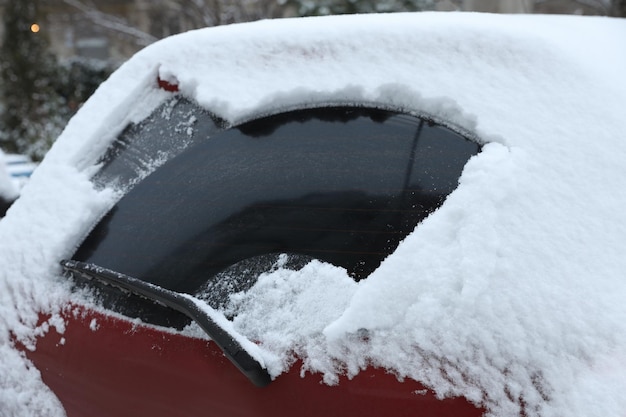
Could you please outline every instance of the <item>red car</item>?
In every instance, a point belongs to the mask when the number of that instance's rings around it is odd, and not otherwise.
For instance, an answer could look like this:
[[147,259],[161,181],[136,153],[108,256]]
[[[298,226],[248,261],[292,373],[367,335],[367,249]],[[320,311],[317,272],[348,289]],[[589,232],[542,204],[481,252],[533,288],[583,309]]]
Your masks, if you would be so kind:
[[[6,415],[66,414],[70,416],[347,416],[498,416],[589,415],[626,415],[626,404],[618,398],[626,382],[619,358],[626,353],[625,323],[615,319],[626,312],[619,300],[626,290],[622,281],[624,241],[620,155],[626,155],[626,142],[616,136],[626,125],[618,110],[626,101],[626,90],[607,82],[626,68],[624,51],[606,53],[581,42],[584,29],[600,40],[626,33],[626,25],[619,19],[426,13],[271,21],[202,30],[165,39],[136,55],[107,80],[72,120],[0,226],[0,236],[28,235],[0,255],[22,260],[4,269],[1,282],[7,296],[5,349],[18,348],[28,358],[3,360],[0,371],[34,365],[41,375],[9,374],[0,391],[22,390],[22,399],[5,400]],[[594,409],[584,399],[588,393],[604,406]],[[592,135],[601,146],[580,149]],[[589,387],[597,382],[606,388],[600,393]],[[569,72],[556,74],[566,64]]]

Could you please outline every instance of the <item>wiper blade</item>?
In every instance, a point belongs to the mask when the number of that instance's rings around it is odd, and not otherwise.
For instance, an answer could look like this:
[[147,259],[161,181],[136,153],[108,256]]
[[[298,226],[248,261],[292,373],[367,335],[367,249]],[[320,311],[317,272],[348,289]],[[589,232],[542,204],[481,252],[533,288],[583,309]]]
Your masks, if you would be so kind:
[[184,314],[197,323],[218,346],[229,360],[255,385],[261,387],[266,386],[271,382],[271,378],[260,359],[255,358],[250,352],[243,347],[241,337],[218,323],[219,313],[189,294],[179,293],[133,277],[92,264],[73,260],[65,260],[60,263],[68,272],[90,279],[95,279],[106,284],[115,286],[164,305]]

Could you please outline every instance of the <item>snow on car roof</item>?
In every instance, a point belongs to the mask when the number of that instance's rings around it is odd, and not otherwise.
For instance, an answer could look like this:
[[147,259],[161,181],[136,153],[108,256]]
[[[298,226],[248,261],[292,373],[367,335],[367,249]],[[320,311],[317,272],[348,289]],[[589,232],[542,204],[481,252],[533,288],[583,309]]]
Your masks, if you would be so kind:
[[[295,351],[303,359],[305,370],[322,373],[326,382],[335,383],[339,373],[355,374],[366,365],[383,366],[396,375],[420,380],[441,396],[461,395],[487,407],[492,416],[530,415],[626,416],[626,256],[626,186],[626,120],[624,116],[626,59],[626,20],[557,16],[515,16],[451,13],[352,16],[266,21],[189,32],[155,43],[133,57],[106,81],[70,122],[0,226],[0,401],[15,415],[62,415],[59,403],[41,382],[36,371],[10,346],[12,336],[27,344],[48,326],[64,327],[56,312],[73,297],[59,267],[117,198],[116,190],[96,191],[89,180],[99,156],[129,121],[139,121],[171,94],[157,88],[157,77],[178,85],[181,93],[232,123],[269,111],[329,102],[374,103],[429,115],[474,134],[487,145],[467,164],[459,185],[441,208],[426,219],[368,279],[355,284],[342,269],[314,262],[298,272],[282,270],[262,276],[255,287],[233,300],[243,306],[234,323],[240,332],[262,342],[273,376],[286,370]],[[37,326],[39,310],[54,314],[49,322]],[[358,337],[367,328],[368,338]]]

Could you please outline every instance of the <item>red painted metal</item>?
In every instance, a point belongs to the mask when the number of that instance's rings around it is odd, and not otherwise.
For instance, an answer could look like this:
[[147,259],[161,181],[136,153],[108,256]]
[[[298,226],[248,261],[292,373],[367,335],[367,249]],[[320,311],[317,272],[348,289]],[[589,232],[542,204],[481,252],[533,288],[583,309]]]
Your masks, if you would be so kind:
[[61,335],[52,330],[38,340],[37,350],[26,353],[41,372],[43,380],[57,395],[65,407],[68,417],[176,416],[267,417],[373,416],[398,417],[402,416],[479,417],[484,413],[462,398],[439,400],[416,381],[408,380],[401,382],[381,369],[369,368],[350,380],[343,377],[337,386],[322,384],[320,375],[311,374],[301,377],[298,363],[263,389],[255,387],[224,357],[214,343],[167,332],[89,310],[78,315],[70,314],[66,317],[67,327],[65,333]]
[[159,88],[169,92],[178,92],[179,88],[177,84],[174,84],[160,78],[157,78],[157,81]]

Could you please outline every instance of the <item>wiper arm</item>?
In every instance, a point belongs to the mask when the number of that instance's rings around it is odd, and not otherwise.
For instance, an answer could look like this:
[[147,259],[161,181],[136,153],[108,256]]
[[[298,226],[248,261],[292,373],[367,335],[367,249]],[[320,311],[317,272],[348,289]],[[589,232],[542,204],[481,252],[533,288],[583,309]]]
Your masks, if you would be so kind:
[[219,318],[219,313],[189,294],[185,294],[173,291],[148,282],[92,264],[73,260],[65,260],[60,263],[68,272],[90,279],[95,279],[106,284],[115,286],[164,305],[184,314],[197,323],[204,331],[218,346],[229,360],[255,385],[261,387],[268,385],[271,381],[271,377],[260,360],[253,357],[242,345],[241,337],[234,332],[230,332],[217,322]]

